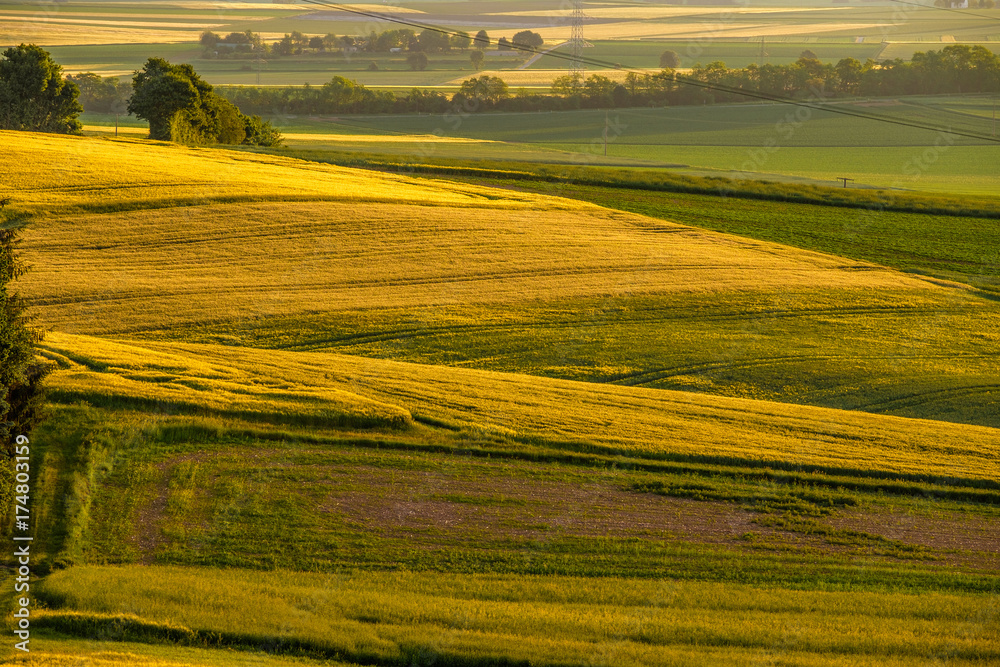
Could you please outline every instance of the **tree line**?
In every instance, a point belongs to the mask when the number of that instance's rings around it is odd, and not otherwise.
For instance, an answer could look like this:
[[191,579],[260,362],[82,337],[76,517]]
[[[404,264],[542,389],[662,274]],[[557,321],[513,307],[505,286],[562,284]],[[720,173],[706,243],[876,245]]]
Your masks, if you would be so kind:
[[[416,87],[405,94],[374,90],[339,75],[321,86],[263,88],[242,86],[214,88],[198,76],[191,65],[174,65],[160,58],[150,58],[129,84],[114,78],[103,79],[92,73],[63,78],[59,67],[39,46],[25,45],[6,50],[0,60],[0,128],[78,133],[81,100],[89,111],[128,112],[149,121],[151,138],[196,143],[276,145],[281,134],[259,116],[359,113],[446,113],[452,111],[556,111],[569,109],[703,104],[746,101],[747,94],[804,99],[824,99],[841,97],[1000,92],[1000,57],[983,47],[955,44],[937,51],[917,52],[909,62],[898,59],[880,62],[843,58],[835,64],[823,63],[808,51],[792,64],[728,68],[720,61],[682,75],[669,66],[655,73],[628,73],[618,81],[600,74],[557,77],[547,93],[511,90],[500,77],[480,76],[467,79],[452,96]],[[670,52],[665,52],[660,62],[676,62]]]
[[843,58],[835,64],[824,64],[807,52],[791,65],[750,65],[744,68],[730,69],[720,62],[714,62],[705,67],[696,67],[689,76],[695,80],[734,90],[730,93],[714,90],[701,93],[712,101],[725,102],[743,99],[736,91],[748,91],[784,97],[838,97],[997,92],[1000,87],[1000,57],[984,47],[958,44],[945,47],[939,51],[918,52],[908,61],[896,59],[879,62],[869,59],[863,63],[854,58]]
[[[467,111],[536,111],[661,105],[687,105],[747,101],[741,91],[778,97],[823,99],[842,97],[993,92],[1000,90],[1000,58],[981,46],[952,45],[941,50],[915,54],[912,61],[892,60],[881,63],[845,58],[834,64],[824,64],[807,53],[790,65],[755,65],[731,69],[720,62],[695,67],[689,74],[680,75],[669,67],[653,74],[629,72],[619,82],[598,73],[587,77],[568,75],[556,78],[548,93],[512,91],[502,79],[490,75],[467,79],[451,98],[437,91],[416,88],[401,94],[373,90],[338,75],[322,86],[264,88],[243,86],[220,88],[220,93],[246,113],[304,115],[351,113],[445,113],[458,107]],[[684,79],[713,86],[709,89],[683,83]]]
[[[455,50],[465,51],[471,48],[483,51],[493,45],[493,40],[485,30],[480,30],[474,37],[465,32],[450,34],[428,28],[419,32],[407,28],[385,30],[379,34],[372,30],[367,36],[347,35],[338,36],[332,33],[324,35],[308,35],[294,31],[271,43],[266,42],[260,35],[251,31],[235,32],[223,36],[207,30],[201,34],[200,41],[204,58],[254,58],[260,56],[280,57],[307,54],[383,53],[402,52],[440,53]],[[515,34],[512,39],[501,37],[496,42],[497,50],[513,50],[518,47],[537,48],[543,44],[543,38],[537,33],[527,29]]]

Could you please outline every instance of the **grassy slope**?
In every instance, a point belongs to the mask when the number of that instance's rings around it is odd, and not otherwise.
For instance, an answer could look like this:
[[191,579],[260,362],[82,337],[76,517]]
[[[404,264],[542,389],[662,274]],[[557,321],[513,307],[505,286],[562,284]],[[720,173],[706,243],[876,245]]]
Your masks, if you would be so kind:
[[[66,331],[245,344],[261,347],[321,349],[568,378],[674,388],[994,425],[997,419],[993,366],[997,307],[971,293],[855,261],[722,235],[544,196],[454,183],[431,183],[273,157],[89,139],[21,138],[10,147],[15,159],[45,167],[59,179],[39,182],[26,171],[10,174],[20,209],[41,218],[27,233],[29,260],[37,265],[28,288],[44,323]],[[113,163],[125,147],[132,155],[128,170]],[[114,227],[116,236],[107,239],[100,230]]]
[[[492,655],[502,654],[515,664],[550,665],[588,664],[603,659],[621,665],[753,664],[763,653],[777,664],[822,665],[911,665],[944,654],[951,665],[982,664],[1000,655],[990,638],[995,622],[968,623],[956,619],[979,614],[982,599],[937,594],[925,596],[766,591],[743,587],[684,582],[595,580],[554,577],[510,578],[401,573],[317,575],[281,573],[263,575],[209,570],[210,577],[195,576],[183,568],[157,568],[153,582],[144,568],[115,569],[87,567],[54,575],[46,584],[46,593],[85,611],[79,615],[48,613],[38,621],[49,627],[107,626],[112,616],[141,605],[148,621],[220,633],[224,640],[281,635],[297,639],[314,651],[375,664],[419,664],[486,665]],[[235,611],[238,623],[217,613],[222,606]],[[769,618],[766,628],[748,620],[757,614]],[[864,635],[870,643],[861,649],[851,635]],[[261,598],[270,600],[265,610],[258,604]]]
[[[887,308],[901,318],[895,337],[932,310],[950,313],[949,332],[965,326],[971,336],[989,326],[991,305],[963,292],[875,266],[608,212],[588,205],[473,185],[437,184],[282,159],[128,143],[130,163],[121,165],[121,143],[8,134],[13,165],[32,164],[59,179],[10,170],[17,208],[36,219],[27,240],[44,321],[64,332],[208,339],[217,345],[155,342],[122,343],[52,332],[46,354],[62,364],[54,377],[56,416],[38,434],[40,564],[157,563],[335,571],[346,568],[596,576],[595,588],[621,586],[600,576],[665,578],[864,591],[903,614],[906,600],[884,598],[884,590],[950,591],[963,594],[897,648],[876,649],[879,620],[849,612],[848,630],[831,643],[826,629],[784,656],[790,664],[914,664],[942,651],[969,660],[990,660],[996,649],[975,636],[960,647],[933,638],[981,602],[977,595],[995,590],[995,430],[718,397],[415,365],[318,353],[263,351],[217,344],[323,347],[318,331],[385,328],[380,356],[408,357],[411,338],[430,323],[493,326],[490,356],[476,357],[506,370],[539,370],[516,356],[488,362],[500,349],[535,355],[550,367],[573,352],[571,375],[620,373],[655,330],[690,339],[690,353],[715,362],[731,348],[706,346],[704,333],[674,329],[671,319],[635,320],[627,314],[652,299],[655,310],[696,315],[707,301],[754,325],[787,318],[759,315],[797,284],[796,300],[835,311],[781,330],[774,344],[830,342],[832,316],[887,339],[872,316]],[[518,629],[504,636],[438,631],[440,618],[414,620],[405,609],[382,609],[361,621],[386,631],[347,636],[319,646],[313,635],[327,633],[310,611],[291,635],[308,649],[367,661],[372,654],[351,637],[368,637],[384,665],[452,654],[457,664],[476,664],[477,655],[556,660],[609,618],[602,595],[543,610],[557,638]],[[752,621],[739,620],[752,609],[738,602],[720,635],[714,608],[678,636],[669,608],[649,614],[649,639],[605,635],[596,644],[615,663],[751,661],[785,639]],[[121,636],[123,625],[92,615],[125,610],[118,603],[73,596],[82,618],[53,613],[48,627],[86,636]],[[181,619],[155,606],[144,607],[146,622],[170,621],[218,635],[218,643],[271,644],[288,631],[260,626],[260,637],[239,638],[186,605]],[[963,338],[935,362],[942,374],[972,380],[995,342]],[[610,341],[615,332],[638,326],[609,359],[527,334],[568,324],[577,344]],[[69,596],[94,589],[75,568],[55,579],[45,599],[59,607]],[[929,540],[878,523],[904,521],[907,515],[935,522],[942,537]],[[328,595],[320,582],[305,582],[302,595],[361,600],[363,587]],[[447,328],[441,351],[461,349],[480,335]],[[844,376],[845,359],[830,361],[830,375],[810,378],[818,386]],[[511,615],[537,604],[523,593],[512,594]],[[421,606],[437,580],[414,579]],[[144,640],[174,636],[160,625],[138,634]],[[91,571],[121,583],[129,570]],[[512,580],[486,579],[485,589],[502,590]],[[892,357],[905,368],[923,353]],[[524,303],[524,289],[545,298]]]
[[[36,436],[42,459],[34,502],[39,511],[34,565],[143,562],[142,569],[74,567],[51,576],[36,592],[52,610],[35,617],[35,628],[81,636],[239,648],[264,647],[371,664],[402,665],[431,656],[460,665],[487,664],[498,656],[559,665],[597,653],[612,655],[617,665],[749,663],[763,651],[777,651],[788,664],[919,664],[944,650],[957,664],[994,659],[993,618],[967,623],[995,588],[996,553],[990,554],[998,519],[993,430],[629,388],[595,391],[588,384],[316,354],[271,352],[173,344],[140,348],[78,336],[51,334],[46,353],[64,365],[53,377],[56,415]],[[213,387],[236,377],[246,386],[281,391],[285,402],[308,404],[316,394],[345,389],[393,401],[420,420],[361,432],[317,422],[307,428],[248,423],[238,402],[228,412]],[[204,567],[306,570],[321,574],[250,574]],[[40,648],[73,651],[73,641],[45,633]],[[958,475],[983,489],[939,485],[943,478]],[[153,409],[136,404],[139,393],[158,398]],[[149,385],[143,392],[119,384],[123,377]],[[199,655],[183,649],[162,655],[193,660]],[[81,399],[106,407],[97,410],[68,402]],[[957,623],[968,630],[956,641],[950,628]],[[795,648],[782,645],[794,625]],[[206,659],[225,665],[229,653]],[[916,519],[918,531],[898,531]],[[968,503],[970,492],[987,504]],[[110,648],[106,640],[85,649]]]
[[[244,417],[255,414],[258,403],[226,392],[226,387],[257,386],[261,402],[270,401],[279,412],[319,420],[307,407],[318,403],[330,410],[370,415],[374,425],[404,426],[413,412],[452,425],[480,427],[513,436],[589,443],[597,451],[641,458],[665,458],[675,455],[756,461],[774,461],[813,466],[970,479],[1000,479],[993,429],[677,392],[584,383],[465,369],[417,365],[320,353],[270,351],[264,359],[259,350],[214,346],[150,343],[140,347],[53,333],[44,344],[46,352],[67,366],[52,379],[53,390],[74,398],[128,405],[130,399],[142,399],[215,414]],[[558,424],[552,424],[552,414],[561,415]]]

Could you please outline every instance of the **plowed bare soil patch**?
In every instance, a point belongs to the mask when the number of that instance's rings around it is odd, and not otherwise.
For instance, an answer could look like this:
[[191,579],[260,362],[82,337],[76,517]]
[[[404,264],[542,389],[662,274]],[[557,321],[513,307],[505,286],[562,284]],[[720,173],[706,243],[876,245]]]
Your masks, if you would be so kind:
[[730,503],[705,502],[630,492],[609,484],[579,484],[546,480],[491,478],[468,480],[438,473],[414,472],[390,478],[383,473],[353,469],[350,480],[367,490],[363,492],[332,491],[319,510],[338,513],[365,527],[395,537],[415,538],[430,534],[436,539],[456,539],[463,542],[512,538],[542,539],[548,537],[616,537],[682,541],[728,545],[746,543],[742,536],[753,531],[757,536],[785,540],[792,535],[751,523],[755,514]]
[[943,512],[936,517],[897,511],[862,512],[852,511],[830,518],[828,523],[838,528],[861,531],[928,548],[940,553],[944,561],[985,569],[1000,570],[1000,519]]

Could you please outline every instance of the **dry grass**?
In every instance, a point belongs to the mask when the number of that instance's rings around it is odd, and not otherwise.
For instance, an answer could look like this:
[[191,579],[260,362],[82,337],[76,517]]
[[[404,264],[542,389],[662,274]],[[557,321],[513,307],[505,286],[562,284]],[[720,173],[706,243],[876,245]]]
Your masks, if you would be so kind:
[[[58,383],[52,386],[75,396],[100,397],[114,401],[139,401],[146,405],[173,405],[214,414],[232,414],[259,421],[292,421],[330,425],[402,426],[411,422],[410,414],[403,409],[360,396],[340,386],[308,386],[275,378],[267,379],[257,373],[249,373],[225,363],[207,363],[187,356],[142,350],[98,339],[76,339],[73,349],[43,345],[62,356],[57,358],[67,367],[61,371]],[[60,336],[53,333],[53,343],[58,343]]]
[[[644,38],[694,39],[704,40],[711,39],[750,38],[764,36],[806,36],[851,30],[859,32],[870,31],[874,28],[891,27],[891,23],[877,23],[861,22],[789,24],[781,21],[768,22],[764,20],[757,22],[720,20],[712,21],[675,23],[624,22],[592,25],[587,27],[587,38],[597,40],[622,40]],[[571,37],[571,26],[540,28],[536,30],[545,40],[563,40]]]
[[558,441],[593,443],[600,448],[642,456],[682,454],[789,462],[827,467],[1000,480],[1000,448],[995,429],[810,407],[662,390],[594,384],[485,371],[427,366],[322,353],[267,351],[206,345],[156,343],[124,344],[52,332],[45,344],[46,349],[83,365],[57,371],[51,382],[54,388],[124,399],[138,392],[167,401],[180,394],[190,403],[218,401],[213,392],[229,381],[269,388],[280,387],[292,404],[329,395],[340,402],[335,407],[343,410],[345,394],[365,397],[381,405],[441,419],[501,438],[541,436]]
[[[114,126],[108,125],[84,125],[82,130],[86,135],[103,136],[115,136],[116,130]],[[144,137],[148,135],[148,130],[145,128],[121,126],[117,129],[118,135],[125,135],[137,137]],[[79,70],[82,71],[92,71],[90,70]]]
[[203,30],[224,25],[217,23],[201,23],[197,24],[160,22],[106,21],[98,19],[62,19],[39,16],[19,16],[2,15],[0,19],[0,44],[11,45],[18,43],[35,43],[46,46],[85,44],[127,44],[196,42]]
[[[622,19],[645,20],[661,18],[676,18],[691,15],[699,16],[717,14],[728,16],[733,16],[798,12],[796,13],[829,11],[840,9],[835,7],[824,8],[818,7],[782,7],[778,8],[720,7],[634,6],[625,6],[587,7],[584,12],[587,17],[607,19]],[[562,16],[567,18],[572,14],[569,9],[557,10],[519,11],[494,13],[489,16],[539,16],[543,17]]]
[[[23,667],[270,667],[307,667],[314,665],[325,667],[353,667],[347,663],[329,661],[318,663],[296,658],[276,656],[261,652],[222,651],[218,650],[142,643],[97,641],[91,639],[50,638],[35,634],[31,638],[31,653],[10,658],[9,663]],[[0,651],[0,659],[4,658],[5,645]]]
[[[36,302],[43,323],[74,332],[108,333],[167,327],[186,322],[215,322],[237,318],[365,308],[481,303],[515,303],[530,299],[807,288],[818,284],[829,290],[941,290],[924,282],[878,267],[664,223],[653,227],[642,218],[583,206],[573,214],[557,210],[507,212],[508,202],[483,201],[479,207],[371,202],[363,206],[346,202],[275,202],[201,205],[115,213],[66,215],[59,223],[39,221],[25,236],[28,259],[36,266],[24,292]],[[345,183],[360,199],[384,198],[395,190],[361,190],[364,179],[352,186],[350,177]],[[400,190],[418,189],[402,180]]]
[[[566,69],[545,70],[537,69],[529,69],[527,70],[482,70],[479,75],[495,76],[504,80],[510,87],[527,86],[550,86],[556,78],[568,75]],[[599,70],[587,70],[587,76],[596,75],[604,76],[616,82],[624,82],[629,71],[615,69]],[[463,75],[445,83],[449,85],[459,85],[469,77]],[[661,71],[658,69],[648,69],[647,71],[652,74]],[[634,71],[635,67],[629,70]]]
[[576,210],[596,207],[549,197],[511,192],[499,197],[494,189],[458,184],[432,184],[400,176],[375,173],[278,157],[212,149],[199,149],[163,143],[121,140],[116,142],[84,137],[73,137],[0,131],[7,162],[0,169],[0,195],[13,197],[16,208],[49,215],[100,209],[158,208],[224,201],[313,200],[379,203],[402,203],[519,209]]

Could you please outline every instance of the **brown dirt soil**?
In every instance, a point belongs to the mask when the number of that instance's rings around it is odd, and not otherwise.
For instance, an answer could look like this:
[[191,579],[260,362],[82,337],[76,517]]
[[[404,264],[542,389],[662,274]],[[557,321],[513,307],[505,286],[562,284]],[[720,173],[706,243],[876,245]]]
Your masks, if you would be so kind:
[[384,471],[352,468],[351,481],[367,490],[362,492],[332,491],[319,510],[338,513],[366,528],[393,537],[407,538],[433,546],[445,542],[470,544],[508,538],[543,539],[557,537],[625,537],[745,547],[751,543],[743,536],[753,532],[756,545],[763,542],[784,548],[842,550],[819,539],[760,526],[752,522],[756,514],[731,503],[699,501],[632,492],[608,483],[578,484],[540,480],[487,477],[475,480],[461,479],[439,473],[412,472],[387,478]]
[[926,547],[940,553],[946,562],[986,569],[1000,570],[1000,519],[941,512],[934,516],[912,514],[902,510],[885,510],[864,512],[853,511],[841,513],[829,519],[828,523],[834,527],[861,531]]

